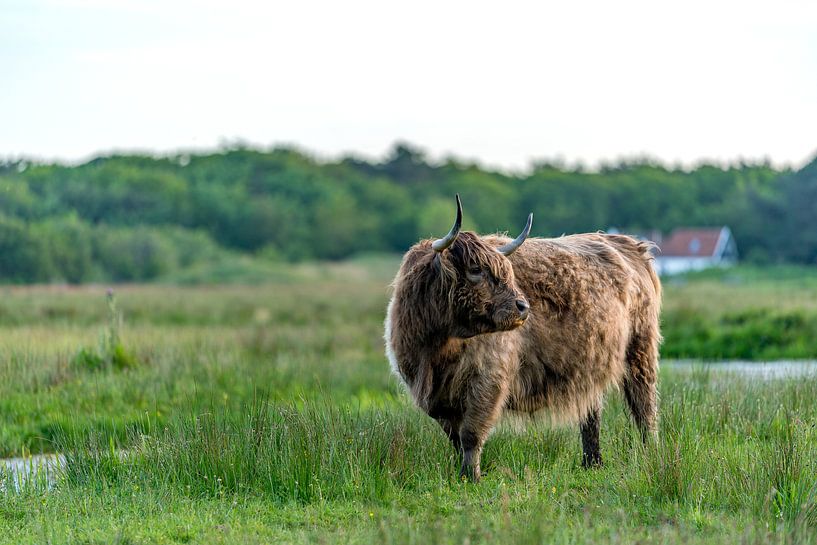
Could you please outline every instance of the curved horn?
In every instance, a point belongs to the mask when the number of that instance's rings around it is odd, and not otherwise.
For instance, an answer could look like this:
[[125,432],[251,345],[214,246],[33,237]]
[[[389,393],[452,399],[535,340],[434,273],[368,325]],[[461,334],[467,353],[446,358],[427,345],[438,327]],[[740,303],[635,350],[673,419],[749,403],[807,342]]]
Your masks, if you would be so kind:
[[453,244],[459,233],[462,222],[462,208],[459,196],[460,195],[456,194],[457,213],[455,222],[448,234],[444,238],[438,239],[432,243],[432,247],[435,252],[442,252]]
[[533,213],[530,213],[528,217],[527,222],[523,230],[518,237],[509,243],[496,249],[505,256],[509,256],[519,248],[529,235],[531,229],[533,218]]

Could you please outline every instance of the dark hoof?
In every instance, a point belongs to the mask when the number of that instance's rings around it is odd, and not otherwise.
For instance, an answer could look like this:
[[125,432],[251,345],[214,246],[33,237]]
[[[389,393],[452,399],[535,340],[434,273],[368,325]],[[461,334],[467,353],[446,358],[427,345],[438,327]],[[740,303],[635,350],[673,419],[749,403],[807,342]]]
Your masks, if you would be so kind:
[[603,467],[603,462],[600,456],[585,456],[582,460],[582,467],[585,469],[590,469],[599,468]]
[[479,482],[481,477],[481,473],[479,467],[474,468],[473,466],[463,466],[460,472],[460,480],[475,483]]

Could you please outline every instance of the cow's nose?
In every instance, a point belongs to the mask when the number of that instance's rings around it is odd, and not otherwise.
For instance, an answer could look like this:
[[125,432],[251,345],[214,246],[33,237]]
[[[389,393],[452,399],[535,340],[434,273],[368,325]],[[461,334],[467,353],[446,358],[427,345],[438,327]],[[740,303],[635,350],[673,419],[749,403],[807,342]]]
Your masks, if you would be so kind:
[[522,318],[524,318],[528,315],[529,306],[528,302],[524,299],[517,299],[515,303],[518,310]]

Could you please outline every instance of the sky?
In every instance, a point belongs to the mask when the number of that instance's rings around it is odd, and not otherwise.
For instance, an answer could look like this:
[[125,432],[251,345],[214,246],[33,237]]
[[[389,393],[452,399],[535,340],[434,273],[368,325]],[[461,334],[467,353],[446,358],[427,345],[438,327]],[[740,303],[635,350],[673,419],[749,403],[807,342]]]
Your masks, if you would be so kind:
[[0,157],[76,162],[116,150],[166,154],[184,150],[208,150],[240,142],[262,147],[291,144],[327,160],[345,154],[381,159],[396,141],[408,141],[426,150],[433,159],[452,155],[509,171],[527,169],[534,160],[555,159],[592,165],[624,157],[647,156],[672,164],[692,165],[702,161],[770,160],[777,165],[800,166],[817,153],[817,1],[648,0],[533,2],[428,1],[390,2],[382,0],[229,2],[158,0],[0,0]]

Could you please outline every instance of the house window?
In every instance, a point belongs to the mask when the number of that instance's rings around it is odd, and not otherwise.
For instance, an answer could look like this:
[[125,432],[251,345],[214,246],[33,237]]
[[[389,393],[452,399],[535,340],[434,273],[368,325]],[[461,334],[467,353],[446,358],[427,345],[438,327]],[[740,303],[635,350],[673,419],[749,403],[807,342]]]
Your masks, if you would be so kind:
[[698,254],[700,250],[701,244],[698,238],[694,238],[690,241],[689,246],[689,250],[691,254]]

